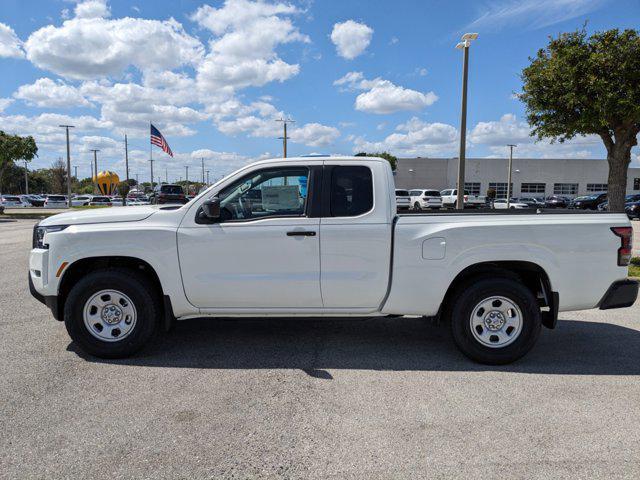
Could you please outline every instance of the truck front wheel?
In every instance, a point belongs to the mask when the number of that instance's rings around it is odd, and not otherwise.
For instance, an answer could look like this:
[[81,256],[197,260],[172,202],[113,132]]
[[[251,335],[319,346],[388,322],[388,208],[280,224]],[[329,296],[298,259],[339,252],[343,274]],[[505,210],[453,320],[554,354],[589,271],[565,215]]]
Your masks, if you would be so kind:
[[144,346],[151,338],[156,330],[157,320],[160,315],[154,293],[146,279],[134,270],[120,269],[105,269],[92,272],[84,277],[73,286],[65,302],[64,313],[65,326],[71,338],[82,350],[92,355],[103,358],[120,358],[130,356]]
[[456,298],[451,313],[451,328],[454,341],[463,353],[477,362],[494,365],[511,363],[525,355],[533,346],[537,340],[541,329],[541,315],[534,293],[517,280],[509,278],[484,278],[467,285]]

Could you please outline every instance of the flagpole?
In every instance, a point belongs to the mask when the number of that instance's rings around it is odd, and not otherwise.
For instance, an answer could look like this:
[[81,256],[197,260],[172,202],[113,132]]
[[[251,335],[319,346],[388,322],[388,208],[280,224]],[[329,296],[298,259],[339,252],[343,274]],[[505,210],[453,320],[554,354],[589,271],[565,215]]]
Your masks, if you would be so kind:
[[[150,137],[150,168],[151,186],[151,190],[153,194],[154,187],[153,166],[152,149],[153,145],[151,141],[151,134]],[[150,123],[150,127],[149,132],[151,132],[151,122],[148,123]]]

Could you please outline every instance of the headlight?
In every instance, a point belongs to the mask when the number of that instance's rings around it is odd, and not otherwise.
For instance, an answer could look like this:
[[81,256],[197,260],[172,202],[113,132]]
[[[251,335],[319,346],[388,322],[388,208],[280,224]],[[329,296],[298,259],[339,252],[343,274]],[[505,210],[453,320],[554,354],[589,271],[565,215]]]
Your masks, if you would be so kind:
[[46,233],[56,232],[61,231],[67,228],[67,225],[55,226],[43,226],[35,225],[33,232],[32,244],[32,248],[48,248],[48,244],[44,244],[44,238]]

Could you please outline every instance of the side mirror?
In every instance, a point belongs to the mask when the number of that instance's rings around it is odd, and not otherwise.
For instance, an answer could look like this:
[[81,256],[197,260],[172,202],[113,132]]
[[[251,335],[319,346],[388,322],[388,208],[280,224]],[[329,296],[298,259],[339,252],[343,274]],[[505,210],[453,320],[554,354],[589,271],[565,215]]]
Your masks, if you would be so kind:
[[205,201],[202,205],[202,210],[204,214],[207,219],[212,220],[218,220],[220,217],[220,202],[219,198],[215,197]]

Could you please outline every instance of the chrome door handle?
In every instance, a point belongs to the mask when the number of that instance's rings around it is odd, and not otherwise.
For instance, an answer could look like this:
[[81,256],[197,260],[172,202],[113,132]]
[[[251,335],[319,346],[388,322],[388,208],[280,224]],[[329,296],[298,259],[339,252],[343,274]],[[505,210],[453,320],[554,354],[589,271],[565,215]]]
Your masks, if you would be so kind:
[[288,237],[289,236],[315,236],[317,232],[313,231],[290,231],[286,233]]

